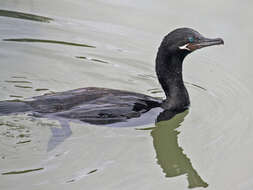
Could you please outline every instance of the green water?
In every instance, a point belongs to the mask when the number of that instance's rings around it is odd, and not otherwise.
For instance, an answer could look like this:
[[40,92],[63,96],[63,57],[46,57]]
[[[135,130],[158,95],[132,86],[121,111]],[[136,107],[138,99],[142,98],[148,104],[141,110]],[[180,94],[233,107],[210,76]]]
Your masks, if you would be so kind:
[[131,0],[125,1],[99,0],[92,1],[9,0],[0,2],[0,100],[10,100],[17,101],[42,94],[92,86],[128,90],[158,97],[164,96],[155,76],[154,62],[157,49],[163,36],[177,27],[192,27],[207,37],[223,37],[226,46],[206,48],[193,53],[184,61],[184,79],[191,98],[190,110],[182,113],[167,121],[155,122],[141,126],[125,128],[94,126],[82,123],[71,122],[67,124],[51,119],[39,119],[23,114],[0,117],[0,189],[8,190],[33,189],[100,189],[107,190],[160,189],[187,189],[191,188],[213,190],[253,190],[253,169],[252,165],[253,155],[251,149],[253,145],[252,108],[253,83],[251,49],[253,28],[251,24],[253,2],[249,1],[187,1],[145,0],[135,1]]

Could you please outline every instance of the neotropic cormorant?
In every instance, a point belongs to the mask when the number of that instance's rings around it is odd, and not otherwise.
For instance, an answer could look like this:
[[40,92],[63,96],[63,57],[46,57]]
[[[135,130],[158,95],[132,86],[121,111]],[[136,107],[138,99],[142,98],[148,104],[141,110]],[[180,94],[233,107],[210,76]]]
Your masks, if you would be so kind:
[[182,74],[182,66],[184,58],[189,54],[194,51],[201,48],[214,45],[225,44],[221,38],[211,39],[206,38],[196,31],[189,28],[180,28],[171,32],[165,36],[159,48],[156,59],[156,71],[158,79],[166,95],[166,99],[162,100],[147,95],[126,91],[92,87],[84,88],[40,96],[33,97],[33,100],[15,102],[9,101],[4,101],[0,102],[0,115],[23,112],[31,112],[36,116],[44,117],[51,116],[70,119],[74,119],[94,124],[107,124],[124,121],[131,118],[141,117],[140,115],[147,112],[151,109],[159,106],[165,110],[180,112],[188,108],[190,102],[188,93],[184,85]]

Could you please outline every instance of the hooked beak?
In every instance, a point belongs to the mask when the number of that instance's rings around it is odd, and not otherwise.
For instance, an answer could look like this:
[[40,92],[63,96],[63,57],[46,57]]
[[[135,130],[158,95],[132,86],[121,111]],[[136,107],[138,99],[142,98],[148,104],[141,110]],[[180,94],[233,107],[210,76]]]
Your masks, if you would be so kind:
[[195,49],[200,49],[205,47],[217,45],[224,45],[224,42],[222,38],[208,39],[210,38],[204,38],[196,42],[191,43],[190,42],[187,46],[188,49],[192,51],[197,50]]

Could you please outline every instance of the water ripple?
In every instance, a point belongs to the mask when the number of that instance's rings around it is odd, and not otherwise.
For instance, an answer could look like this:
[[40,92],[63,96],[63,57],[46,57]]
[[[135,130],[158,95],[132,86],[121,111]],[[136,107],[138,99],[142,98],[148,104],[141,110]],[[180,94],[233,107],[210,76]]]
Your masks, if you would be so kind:
[[83,59],[97,62],[108,64],[110,62],[104,61],[99,59],[93,58],[82,56],[76,56],[76,58],[81,59]]
[[61,41],[53,40],[35,39],[29,38],[16,38],[14,39],[3,39],[3,41],[21,42],[39,43],[46,43],[57,44],[66,45],[73,46],[86,47],[91,48],[95,48],[97,47],[85,44],[76,43],[70,42]]
[[49,23],[51,21],[53,21],[53,19],[51,18],[37,15],[25,13],[21,12],[5,10],[0,10],[0,16],[4,17],[8,17],[20,19],[29,20],[33,21]]

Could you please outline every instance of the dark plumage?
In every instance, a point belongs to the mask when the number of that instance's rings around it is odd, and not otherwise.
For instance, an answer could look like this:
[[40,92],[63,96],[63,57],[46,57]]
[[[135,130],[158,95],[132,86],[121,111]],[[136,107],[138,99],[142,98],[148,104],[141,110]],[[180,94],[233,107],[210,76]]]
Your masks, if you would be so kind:
[[0,102],[0,115],[22,112],[32,112],[34,115],[43,117],[54,116],[71,119],[75,119],[86,122],[96,124],[106,124],[124,121],[131,118],[139,117],[144,113],[155,107],[161,107],[164,109],[179,112],[187,109],[190,103],[189,96],[184,84],[182,74],[182,64],[185,56],[197,49],[213,45],[224,44],[223,40],[219,38],[215,39],[209,39],[205,38],[195,30],[188,28],[179,28],[165,36],[159,48],[156,59],[156,71],[158,79],[166,95],[166,99],[162,101],[162,100],[142,94],[131,92],[110,89],[89,87],[46,95],[35,97],[30,101],[16,102],[4,101]]

